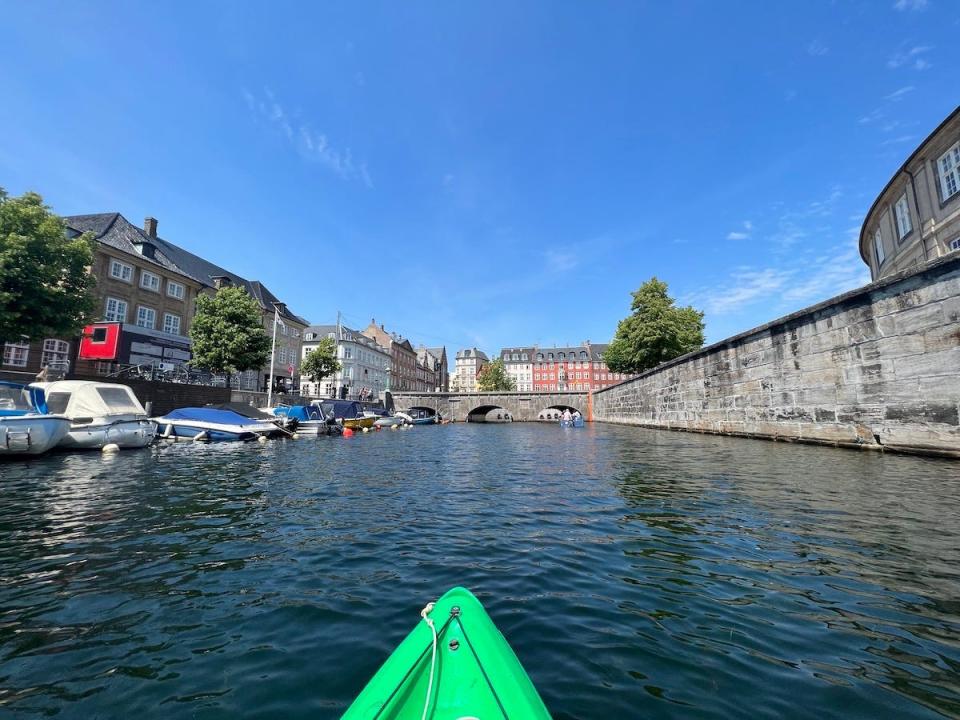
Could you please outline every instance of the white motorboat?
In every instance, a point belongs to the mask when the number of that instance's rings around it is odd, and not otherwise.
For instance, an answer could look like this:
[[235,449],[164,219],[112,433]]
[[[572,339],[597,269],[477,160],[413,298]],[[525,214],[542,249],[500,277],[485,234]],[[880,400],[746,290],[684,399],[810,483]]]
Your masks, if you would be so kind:
[[301,435],[309,436],[332,435],[340,435],[344,428],[333,418],[325,416],[320,405],[316,404],[308,405],[280,405],[272,410],[274,416],[292,423],[291,428]]
[[36,455],[41,454],[55,447],[69,432],[71,425],[69,419],[52,415],[34,414],[28,414],[17,416],[0,416],[0,457],[8,455]]
[[145,410],[129,387],[121,384],[68,380],[45,383],[36,383],[30,386],[43,389],[48,411],[53,414],[65,416],[71,423],[69,431],[59,443],[62,448],[99,449],[108,444],[115,444],[121,448],[138,448],[147,446],[155,440],[156,424],[147,417]]

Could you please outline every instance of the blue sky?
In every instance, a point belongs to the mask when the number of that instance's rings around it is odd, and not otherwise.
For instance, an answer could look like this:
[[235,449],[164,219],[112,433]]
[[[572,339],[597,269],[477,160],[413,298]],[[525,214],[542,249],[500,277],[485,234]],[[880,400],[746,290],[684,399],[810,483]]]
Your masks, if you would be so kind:
[[653,274],[667,281],[676,298],[705,310],[708,340],[713,342],[868,281],[855,241],[864,213],[893,172],[960,99],[960,11],[947,0],[878,0],[874,2],[373,3],[312,8],[310,3],[60,3],[1,0],[4,21],[0,36],[0,184],[13,194],[36,189],[61,214],[119,211],[134,223],[157,216],[161,235],[247,277],[261,280],[313,323],[333,322],[338,308],[354,327],[375,318],[417,342],[451,348],[607,341],[629,308],[630,292]]

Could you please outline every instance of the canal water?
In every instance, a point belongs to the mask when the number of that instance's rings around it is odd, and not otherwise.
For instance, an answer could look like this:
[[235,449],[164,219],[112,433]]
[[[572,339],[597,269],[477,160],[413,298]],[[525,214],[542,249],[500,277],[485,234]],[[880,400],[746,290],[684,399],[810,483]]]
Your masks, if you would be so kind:
[[0,465],[0,716],[84,718],[336,718],[419,617],[422,606],[456,584],[475,591],[520,657],[555,718],[927,718],[960,716],[960,465],[946,461],[610,426],[565,431],[553,426],[518,424],[420,427],[410,431],[246,445],[177,445],[115,455],[72,453]]

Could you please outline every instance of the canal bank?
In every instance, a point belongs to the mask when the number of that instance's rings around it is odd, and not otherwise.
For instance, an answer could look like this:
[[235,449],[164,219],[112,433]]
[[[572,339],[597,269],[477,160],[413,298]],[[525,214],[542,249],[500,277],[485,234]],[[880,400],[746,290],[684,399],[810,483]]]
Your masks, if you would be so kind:
[[955,254],[857,289],[666,363],[633,379],[593,394],[593,416],[596,421],[667,429],[944,456],[960,457],[960,253]]

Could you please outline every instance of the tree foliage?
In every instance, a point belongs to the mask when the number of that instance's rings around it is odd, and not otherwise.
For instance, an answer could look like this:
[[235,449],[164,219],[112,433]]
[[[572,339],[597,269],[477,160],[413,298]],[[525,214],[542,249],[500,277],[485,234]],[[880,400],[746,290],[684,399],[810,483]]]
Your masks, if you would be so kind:
[[516,389],[516,385],[513,379],[507,374],[503,360],[499,358],[484,366],[478,374],[477,379],[477,386],[480,391],[488,392],[495,391],[512,391]]
[[96,301],[92,292],[95,280],[89,269],[93,261],[93,235],[88,233],[72,239],[65,236],[65,223],[44,204],[40,195],[29,192],[18,198],[10,198],[0,187],[0,342],[53,337],[69,337],[77,335],[85,324],[93,319]]
[[604,356],[605,362],[611,371],[623,373],[636,373],[651,369],[664,362],[702,347],[704,343],[703,313],[690,306],[677,308],[674,301],[667,293],[667,284],[653,277],[632,294],[632,314],[620,322],[613,340]]
[[196,313],[192,321],[189,334],[192,341],[192,365],[219,374],[258,369],[268,361],[271,348],[271,339],[262,326],[262,313],[260,305],[241,287],[232,286],[222,288],[213,296],[202,294],[198,296]]
[[319,382],[339,371],[342,366],[336,357],[336,343],[333,338],[327,337],[320,340],[316,348],[307,353],[300,367],[301,377],[306,377],[312,382]]

